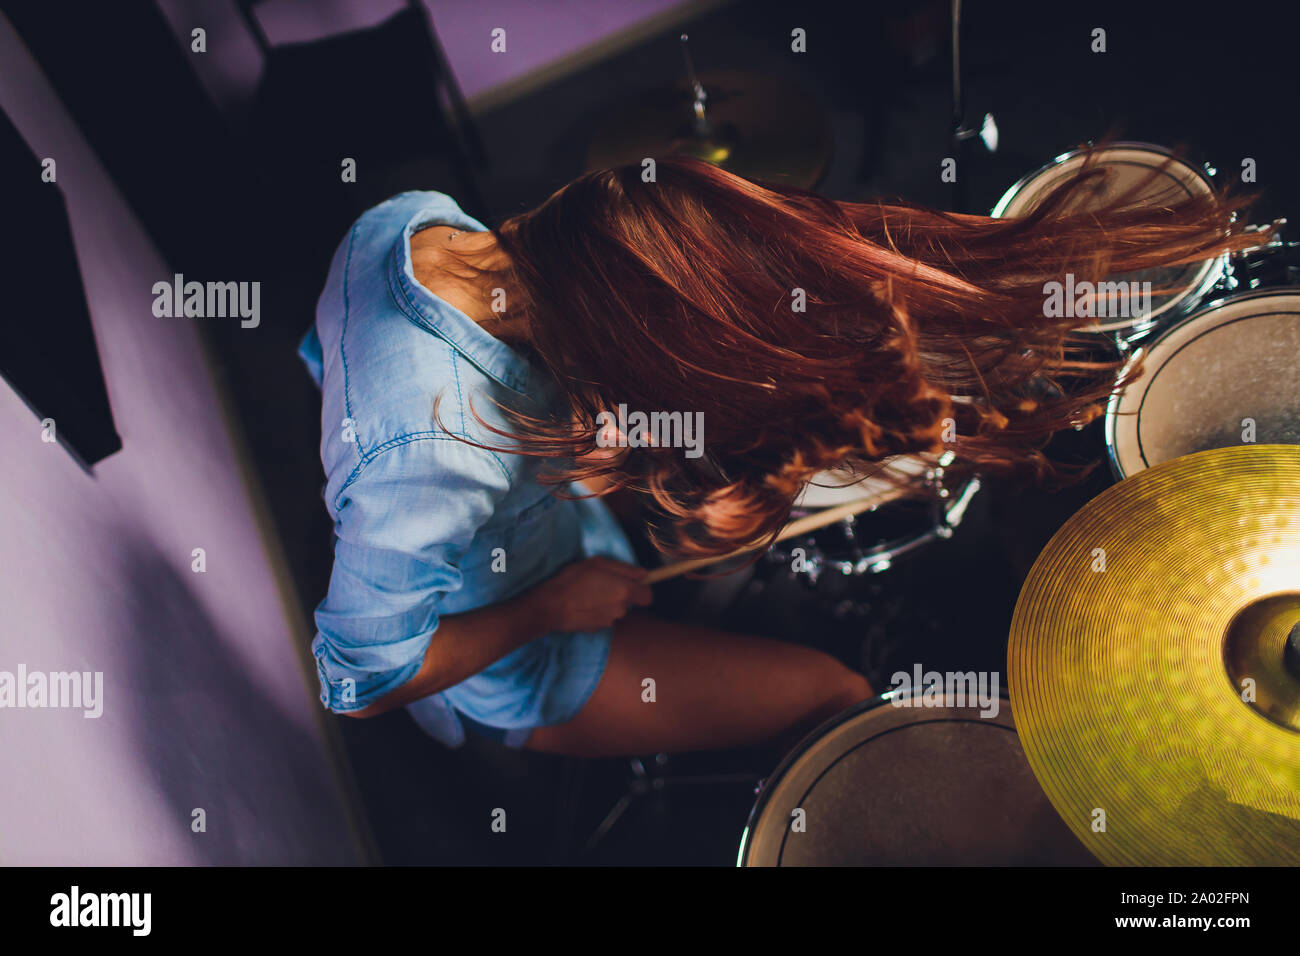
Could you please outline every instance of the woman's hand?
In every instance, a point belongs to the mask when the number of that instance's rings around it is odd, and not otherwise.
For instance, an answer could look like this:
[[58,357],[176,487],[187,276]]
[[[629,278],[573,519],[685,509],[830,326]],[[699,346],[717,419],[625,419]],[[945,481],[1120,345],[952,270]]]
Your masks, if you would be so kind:
[[608,627],[626,615],[629,608],[635,606],[648,606],[652,600],[652,591],[644,580],[647,572],[638,566],[604,557],[595,557],[571,563],[549,579],[528,592],[528,601],[544,626],[544,631],[590,631]]

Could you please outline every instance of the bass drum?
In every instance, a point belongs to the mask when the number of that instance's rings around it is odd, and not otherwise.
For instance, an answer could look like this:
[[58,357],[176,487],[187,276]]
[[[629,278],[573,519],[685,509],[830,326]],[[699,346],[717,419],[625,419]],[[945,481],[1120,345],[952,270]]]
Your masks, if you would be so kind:
[[874,698],[823,725],[793,751],[761,788],[742,840],[737,864],[744,866],[981,865],[1096,865],[1096,861],[1058,816],[1032,773],[1018,739],[1006,697],[996,697],[996,712],[984,717],[979,706],[950,694],[941,706],[896,706],[894,700],[918,704],[916,695],[891,693]]
[[1153,465],[1197,451],[1248,443],[1300,445],[1300,287],[1244,293],[1214,303],[1170,329],[1133,356],[1133,362],[1143,361],[1142,375],[1111,398],[1106,414],[1106,443],[1114,472],[1120,480]]

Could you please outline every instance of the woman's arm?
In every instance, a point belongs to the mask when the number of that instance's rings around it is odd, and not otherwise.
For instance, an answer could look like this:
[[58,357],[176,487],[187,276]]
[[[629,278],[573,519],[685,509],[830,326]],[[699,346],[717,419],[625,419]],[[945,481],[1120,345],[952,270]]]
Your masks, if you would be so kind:
[[645,569],[600,556],[569,564],[552,578],[506,602],[441,619],[428,646],[421,668],[408,682],[361,709],[345,712],[352,717],[371,717],[447,689],[476,674],[521,645],[553,631],[586,631],[608,627],[625,615],[630,606],[649,606],[652,594],[644,581]]

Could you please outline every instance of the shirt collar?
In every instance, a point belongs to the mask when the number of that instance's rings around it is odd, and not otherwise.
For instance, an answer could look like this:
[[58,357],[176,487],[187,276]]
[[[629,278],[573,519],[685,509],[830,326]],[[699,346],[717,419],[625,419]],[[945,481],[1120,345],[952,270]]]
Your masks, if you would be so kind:
[[530,363],[505,343],[491,335],[459,309],[430,292],[414,278],[409,241],[413,234],[423,228],[435,225],[448,225],[468,231],[486,231],[486,227],[451,204],[424,209],[408,221],[389,255],[389,281],[397,303],[409,320],[446,341],[458,352],[490,378],[515,391],[527,395],[536,395],[541,381]]

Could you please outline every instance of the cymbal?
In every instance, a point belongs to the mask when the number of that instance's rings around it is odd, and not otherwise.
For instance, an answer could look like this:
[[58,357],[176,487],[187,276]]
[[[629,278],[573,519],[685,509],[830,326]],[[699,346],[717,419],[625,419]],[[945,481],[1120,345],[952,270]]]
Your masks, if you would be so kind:
[[1300,678],[1282,662],[1287,635],[1300,620],[1300,445],[1246,445],[1188,454],[1139,473],[1104,491],[1065,523],[1033,565],[1014,612],[1008,651],[1009,688],[1013,713],[1029,763],[1054,807],[1087,848],[1104,863],[1115,865],[1275,865],[1300,863]]
[[627,164],[640,164],[644,158],[668,155],[694,155],[748,179],[812,189],[824,175],[832,152],[832,133],[824,107],[786,81],[762,74],[731,70],[702,73],[699,79],[707,94],[706,112],[713,133],[705,139],[694,134],[693,94],[688,83],[653,90],[635,101],[614,106],[597,124],[588,149],[586,167],[588,171]]

